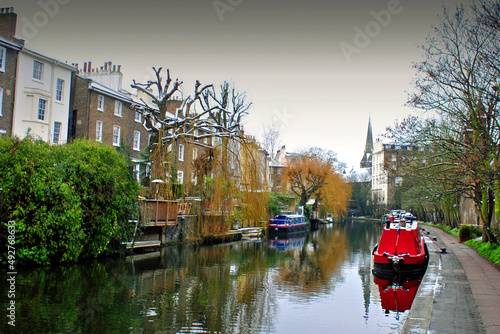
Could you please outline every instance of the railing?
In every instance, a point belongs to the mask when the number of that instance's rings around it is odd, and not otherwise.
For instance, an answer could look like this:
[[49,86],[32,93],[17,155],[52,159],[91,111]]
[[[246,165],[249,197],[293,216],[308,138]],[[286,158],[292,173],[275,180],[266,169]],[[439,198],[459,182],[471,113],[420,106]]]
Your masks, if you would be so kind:
[[172,226],[177,224],[177,216],[179,211],[178,202],[170,200],[140,200],[141,206],[142,222],[147,226]]

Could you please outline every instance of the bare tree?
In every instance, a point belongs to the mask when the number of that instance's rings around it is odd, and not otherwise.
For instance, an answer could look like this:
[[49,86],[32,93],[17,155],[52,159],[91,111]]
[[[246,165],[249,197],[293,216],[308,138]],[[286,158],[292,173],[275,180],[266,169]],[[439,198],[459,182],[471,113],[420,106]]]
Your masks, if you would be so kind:
[[426,58],[423,62],[416,64],[417,76],[415,83],[418,92],[410,97],[410,103],[424,111],[428,118],[424,120],[416,118],[400,125],[392,130],[406,136],[406,140],[419,144],[431,145],[432,149],[426,159],[425,165],[418,167],[420,171],[432,172],[442,186],[435,188],[448,193],[456,193],[468,196],[475,201],[484,226],[483,239],[492,242],[497,242],[490,228],[492,216],[494,210],[493,203],[499,201],[498,192],[500,141],[500,127],[498,115],[500,70],[497,66],[500,31],[496,25],[498,21],[498,2],[482,1],[468,8],[460,5],[451,13],[447,10],[442,14],[440,26],[436,28],[424,47]]
[[277,120],[273,119],[267,127],[263,127],[263,131],[262,144],[263,147],[268,153],[272,159],[275,159],[278,149],[282,147],[282,143],[280,135],[280,125]]

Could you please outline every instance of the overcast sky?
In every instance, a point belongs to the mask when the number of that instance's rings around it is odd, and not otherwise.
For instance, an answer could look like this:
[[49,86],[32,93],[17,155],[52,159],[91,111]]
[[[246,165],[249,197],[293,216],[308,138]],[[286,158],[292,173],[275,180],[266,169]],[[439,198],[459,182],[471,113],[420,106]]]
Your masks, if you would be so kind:
[[195,80],[218,85],[225,80],[233,82],[240,91],[245,91],[253,106],[245,122],[246,132],[261,139],[261,129],[275,119],[281,124],[281,137],[289,152],[303,147],[316,146],[337,152],[340,160],[357,169],[364,151],[368,120],[371,115],[374,139],[396,120],[415,112],[404,106],[414,73],[411,64],[421,58],[420,46],[435,25],[443,4],[454,6],[455,1],[447,0],[301,0],[166,0],[162,1],[60,0],[3,0],[1,6],[13,6],[18,16],[18,37],[24,38],[28,47],[70,63],[93,62],[93,67],[102,66],[105,61],[121,64],[124,77],[124,88],[128,89],[133,79],[142,82],[152,78],[152,66],[169,68],[172,76],[183,80],[184,95],[192,94]]

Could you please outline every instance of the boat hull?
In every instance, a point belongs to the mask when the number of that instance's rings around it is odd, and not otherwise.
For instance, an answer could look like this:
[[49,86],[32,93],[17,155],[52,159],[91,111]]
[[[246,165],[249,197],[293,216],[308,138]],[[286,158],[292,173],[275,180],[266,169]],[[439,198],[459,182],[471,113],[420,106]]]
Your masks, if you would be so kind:
[[379,244],[375,246],[373,252],[374,266],[374,270],[379,273],[386,272],[388,273],[393,272],[416,273],[425,271],[428,263],[429,255],[424,239],[420,234],[417,221],[404,226],[394,223],[389,223],[385,225]]
[[288,235],[292,234],[301,233],[307,231],[307,223],[304,216],[300,215],[279,215],[269,220],[268,225],[268,233],[271,234]]

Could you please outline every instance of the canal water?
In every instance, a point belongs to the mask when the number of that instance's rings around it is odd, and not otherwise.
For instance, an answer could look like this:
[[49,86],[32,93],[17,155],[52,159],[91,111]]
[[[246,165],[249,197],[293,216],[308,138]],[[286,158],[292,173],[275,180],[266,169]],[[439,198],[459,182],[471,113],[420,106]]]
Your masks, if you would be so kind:
[[319,230],[291,239],[268,239],[247,240],[208,247],[176,246],[162,248],[160,252],[97,261],[90,263],[46,269],[25,270],[18,272],[16,284],[16,328],[8,326],[5,314],[8,304],[6,279],[0,282],[2,318],[0,324],[0,333],[288,333],[399,333],[409,311],[398,311],[398,300],[390,299],[394,291],[377,281],[371,271],[373,265],[371,251],[381,236],[381,223],[354,222],[320,225]]

